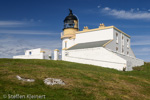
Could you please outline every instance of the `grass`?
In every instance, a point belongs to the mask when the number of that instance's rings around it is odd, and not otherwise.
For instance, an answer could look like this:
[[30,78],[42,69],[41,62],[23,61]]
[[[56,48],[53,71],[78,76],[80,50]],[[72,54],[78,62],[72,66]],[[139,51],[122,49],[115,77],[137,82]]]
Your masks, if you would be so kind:
[[[34,95],[45,95],[45,99],[48,100],[150,100],[150,63],[145,63],[145,65],[138,67],[134,68],[134,71],[127,72],[119,71],[112,69],[99,67],[91,65],[81,64],[63,61],[41,60],[32,60],[10,59],[0,59],[0,100],[7,100],[8,98],[9,100],[8,95],[16,95],[16,94],[28,96],[29,94]],[[53,78],[58,78],[63,80],[66,84],[67,85],[62,86],[60,85],[48,86],[43,83],[43,80],[48,77]],[[33,83],[24,82],[17,80],[16,75],[18,75],[25,78],[31,78],[35,79],[35,82]],[[5,99],[6,98],[2,97],[6,95],[8,97]],[[25,99],[23,100],[27,99],[29,98],[23,98]],[[33,100],[35,99],[30,99]]]

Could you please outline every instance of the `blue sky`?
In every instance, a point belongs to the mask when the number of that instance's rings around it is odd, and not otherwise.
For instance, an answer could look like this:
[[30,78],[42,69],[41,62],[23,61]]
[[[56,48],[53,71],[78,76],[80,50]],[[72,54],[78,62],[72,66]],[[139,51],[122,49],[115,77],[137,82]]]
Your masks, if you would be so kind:
[[24,54],[24,50],[36,48],[45,48],[53,50],[54,49],[61,49],[61,45],[60,32],[62,32],[63,26],[63,22],[64,18],[68,15],[69,11],[68,9],[71,8],[74,14],[78,16],[79,20],[79,27],[81,31],[85,25],[91,28],[97,28],[100,23],[104,23],[107,27],[113,25],[131,36],[131,46],[137,58],[142,59],[146,61],[150,61],[150,5],[149,7],[150,1],[148,0],[143,0],[145,1],[139,0],[0,0],[0,54],[0,58],[10,58],[14,55]]

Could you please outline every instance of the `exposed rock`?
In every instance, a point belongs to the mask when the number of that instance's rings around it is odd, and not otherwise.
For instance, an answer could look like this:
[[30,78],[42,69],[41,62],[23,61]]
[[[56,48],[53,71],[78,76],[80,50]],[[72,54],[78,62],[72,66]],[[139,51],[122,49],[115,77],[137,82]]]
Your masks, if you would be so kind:
[[19,80],[29,82],[34,82],[36,80],[32,79],[28,79],[22,78],[21,77],[17,75],[16,78]]
[[65,83],[60,79],[50,78],[46,78],[44,81],[45,84],[48,85],[53,85],[57,84],[61,85],[65,85]]

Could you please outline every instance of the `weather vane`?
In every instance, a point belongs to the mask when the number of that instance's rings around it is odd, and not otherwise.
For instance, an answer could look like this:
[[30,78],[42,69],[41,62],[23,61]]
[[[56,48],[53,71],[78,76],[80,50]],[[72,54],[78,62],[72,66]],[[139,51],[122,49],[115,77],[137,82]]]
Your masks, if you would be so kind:
[[69,10],[72,15],[72,10],[70,8]]

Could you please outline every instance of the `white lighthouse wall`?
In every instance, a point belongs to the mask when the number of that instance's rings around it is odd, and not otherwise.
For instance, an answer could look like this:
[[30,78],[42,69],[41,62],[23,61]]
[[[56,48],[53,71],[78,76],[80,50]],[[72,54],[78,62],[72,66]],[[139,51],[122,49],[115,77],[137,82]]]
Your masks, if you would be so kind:
[[75,42],[77,43],[81,43],[94,42],[98,41],[109,40],[113,39],[113,28],[108,28],[110,29],[107,29],[103,30],[105,29],[93,31],[87,32],[77,33],[76,36]]
[[123,70],[123,67],[126,67],[126,63],[127,63],[125,59],[124,61],[124,59],[109,51],[102,47],[99,47],[95,48],[91,48],[71,50],[63,50],[63,52],[61,52],[65,55],[62,55],[62,60],[74,62],[80,63],[87,64],[95,65],[104,67],[113,68],[119,70]]
[[[75,39],[64,38],[62,41],[62,49],[71,47],[72,46],[75,44]],[[67,47],[65,47],[65,42],[66,44]]]

